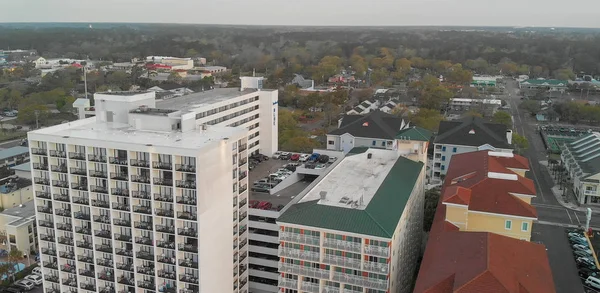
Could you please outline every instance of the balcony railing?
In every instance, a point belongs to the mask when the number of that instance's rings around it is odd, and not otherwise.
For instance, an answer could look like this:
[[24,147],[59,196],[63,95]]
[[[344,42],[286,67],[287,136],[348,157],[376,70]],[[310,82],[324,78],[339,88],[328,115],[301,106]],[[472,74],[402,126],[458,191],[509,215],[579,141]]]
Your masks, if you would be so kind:
[[56,215],[59,215],[65,217],[71,217],[71,210],[69,209],[56,209],[55,212]]
[[62,251],[59,253],[60,257],[74,260],[75,258],[75,256],[73,252]]
[[301,290],[305,292],[315,293],[319,293],[319,286],[318,282],[317,284],[309,282],[303,281],[301,284]]
[[[278,287],[282,287],[290,289],[297,290],[298,288],[298,280],[290,279],[279,276],[278,283]],[[335,293],[337,293],[340,291],[338,290],[339,291]]]
[[133,272],[133,264],[131,263],[116,263],[116,268],[121,270],[125,270],[128,271]]
[[94,234],[96,237],[100,237],[110,239],[112,239],[112,234],[110,230],[95,230]]
[[43,267],[45,268],[58,269],[58,263],[56,262],[52,262],[44,261],[43,263]]
[[56,250],[52,248],[48,248],[46,247],[41,249],[42,253],[43,254],[47,255],[56,256]]
[[110,157],[109,160],[110,163],[112,164],[123,165],[127,165],[127,158],[114,157]]
[[[77,258],[77,260],[83,262],[93,264],[94,262],[93,255],[78,255]],[[93,273],[92,274],[93,276]]]
[[176,264],[175,259],[175,257],[163,256],[162,255],[157,257],[157,261],[163,263],[174,265]]
[[93,192],[100,193],[108,194],[108,189],[107,187],[99,186],[92,185],[91,187],[91,191]]
[[198,262],[191,261],[186,259],[180,259],[179,261],[179,265],[185,267],[194,268],[198,268]]
[[60,269],[61,271],[66,272],[72,273],[76,273],[76,267],[68,264],[64,264],[66,265],[62,265]]
[[81,160],[85,161],[86,157],[85,158],[85,153],[77,152],[69,152],[69,157],[70,159]]
[[180,219],[193,220],[197,220],[197,215],[196,213],[186,212],[177,212],[177,218]]
[[[55,283],[59,283],[59,277],[55,275],[48,275],[44,274],[44,280],[47,281]],[[56,291],[59,293],[60,293],[60,290]]]
[[138,287],[144,288],[147,289],[155,290],[155,283],[150,281],[138,281],[137,283]]
[[107,172],[103,171],[93,170],[90,171],[90,175],[91,177],[100,178],[107,178]]
[[153,162],[153,164],[152,164],[154,169],[171,170],[172,170],[172,163],[166,162]]
[[176,180],[176,186],[182,188],[192,189],[196,189],[196,182],[192,180]]
[[[133,278],[131,277],[127,277],[124,275],[122,275],[118,277],[118,283],[127,285],[134,286],[135,284],[135,282]],[[127,293],[130,291],[124,291],[126,292],[121,291],[118,293]]]
[[361,251],[361,243],[353,242],[351,242],[343,240],[328,238],[324,238],[323,243],[323,247],[339,250],[349,251],[351,252],[360,253]]
[[51,195],[50,192],[38,191],[36,191],[36,197],[44,199],[51,199]]
[[137,222],[134,222],[134,227],[140,229],[148,230],[152,230],[152,222],[139,221],[135,221]]
[[242,172],[239,172],[238,176],[239,178],[239,180],[241,180],[247,177],[248,173],[249,172],[245,172],[246,171]]
[[171,280],[176,280],[176,276],[175,272],[162,270],[159,270],[158,272],[158,276],[162,278],[173,279]]
[[102,155],[90,154],[88,156],[88,160],[93,162],[97,162],[106,163],[106,156]]
[[70,199],[69,194],[68,194],[59,193],[54,195],[54,199],[58,201],[66,202],[70,202]]
[[133,257],[133,251],[129,249],[118,248],[115,250],[115,254],[122,256]]
[[284,233],[280,233],[281,237],[284,241],[294,242],[302,244],[306,244],[310,245],[319,246],[320,244],[320,237],[313,236],[309,235],[301,234],[290,232],[282,232]]
[[171,194],[165,194],[155,193],[154,196],[154,200],[163,202],[167,202],[172,203],[173,201],[173,195]]
[[43,156],[47,155],[47,149],[39,148],[31,148],[31,153],[35,155],[45,155]]
[[196,171],[196,167],[195,165],[177,164],[176,163],[175,169],[176,167],[176,171],[192,173],[195,173]]
[[177,203],[182,204],[192,205],[196,205],[197,203],[197,201],[195,197],[187,196],[177,196],[176,199]]
[[150,247],[153,243],[153,242],[152,238],[148,237],[143,237],[144,236],[140,237],[135,237],[135,243],[140,244],[146,245],[150,245]]
[[150,196],[149,192],[145,191],[141,191],[135,190],[136,191],[132,191],[132,197],[135,198],[149,200],[151,199]]
[[89,221],[90,219],[90,214],[84,213],[80,211],[79,212],[75,212],[74,215],[74,216],[76,219],[85,220]]
[[154,185],[168,186],[172,186],[173,185],[173,181],[172,179],[158,178],[153,178],[153,181]]
[[150,165],[148,160],[144,160],[132,159],[130,161],[130,165],[133,166],[140,167],[149,168]]
[[239,152],[241,152],[247,149],[247,144],[241,144],[238,149]]
[[365,245],[364,250],[365,254],[377,256],[386,258],[389,257],[389,247],[385,247],[370,245]]
[[82,234],[91,235],[91,229],[86,227],[77,227],[76,225],[75,230],[75,232],[78,233]]
[[174,211],[171,209],[166,209],[157,208],[155,209],[155,213],[157,216],[168,217],[174,217]]
[[324,263],[337,266],[341,266],[349,268],[360,269],[361,267],[361,260],[347,257],[328,254],[324,254],[323,260],[323,264]]
[[[285,247],[280,246],[279,249],[279,256],[287,258],[293,258],[301,260],[307,260],[311,261],[318,262],[320,257],[318,252],[307,251],[303,250]],[[360,261],[359,264],[360,266]]]
[[[56,228],[59,230],[68,231],[72,231],[72,225],[67,223],[58,223]],[[71,240],[71,245],[73,245],[72,242]],[[59,241],[60,243],[60,239],[59,237]]]
[[317,268],[315,268],[286,263],[280,262],[278,268],[279,268],[279,272],[284,273],[300,274],[304,276],[311,277],[319,279],[329,279],[330,271]]
[[83,168],[71,168],[70,171],[71,174],[80,175],[85,175],[83,176],[87,175],[87,170]]
[[112,187],[111,192],[113,195],[122,196],[129,196],[129,191],[128,189],[118,188],[113,188]]
[[89,203],[89,198],[85,197],[73,197],[73,203],[81,204],[86,205],[90,204]]
[[130,209],[129,204],[114,202],[112,204],[112,208],[116,210],[125,211],[130,211]]
[[96,207],[109,208],[110,206],[109,202],[107,201],[93,199],[92,202],[92,206]]
[[[95,292],[96,290],[96,286],[94,284],[88,283],[81,283],[80,286],[81,289],[83,289]],[[93,275],[92,277],[94,277]]]
[[32,168],[36,170],[41,170],[48,171],[48,165],[46,164],[36,163],[31,164],[33,165]]
[[113,220],[113,224],[118,226],[131,227],[131,222],[132,221],[123,219],[115,218]]
[[191,244],[185,244],[182,243],[178,244],[178,250],[187,252],[198,253],[198,247]]
[[137,273],[140,273],[148,275],[154,276],[155,272],[154,267],[144,266],[137,266]]
[[37,209],[37,211],[42,213],[51,214],[53,213],[51,207],[43,206],[38,206]]
[[[156,246],[159,247],[169,249],[175,249],[175,242],[172,241],[160,240],[158,242],[157,240]],[[182,245],[181,243],[180,245]]]
[[178,230],[178,234],[181,235],[193,237],[197,237],[197,230],[192,228],[187,228],[188,227],[184,228],[179,228]]
[[111,245],[102,244],[100,245],[96,245],[96,250],[108,253],[112,253],[113,252],[112,247]]
[[141,206],[135,205],[134,208],[134,212],[146,214],[150,215],[152,212],[151,208],[148,206]]
[[132,236],[123,234],[115,234],[115,240],[127,242],[131,242],[132,240]]
[[47,220],[39,220],[39,226],[44,227],[50,228],[54,228],[53,221]]
[[128,181],[129,179],[129,175],[127,173],[123,173],[111,172],[110,174],[110,178],[112,179],[124,181]]
[[88,191],[87,182],[74,182],[76,183],[72,183],[71,188],[77,190],[81,190]]
[[598,195],[598,191],[594,190],[585,190],[584,193],[586,195]]
[[76,244],[76,246],[81,248],[92,249],[92,247],[93,247],[91,242],[83,241],[77,241]]
[[238,164],[239,168],[240,167],[246,164],[247,163],[247,159],[243,159],[245,160],[240,160]]
[[97,264],[106,267],[113,267],[113,260],[108,258],[97,258],[96,261]]
[[53,179],[52,184],[54,187],[69,188],[69,184],[68,181],[58,180],[54,180]]
[[186,274],[182,274],[179,279],[180,281],[194,284],[198,285],[198,277],[193,275]]
[[333,280],[336,281],[353,285],[364,287],[377,289],[384,290],[388,289],[388,281],[384,280],[366,277],[354,275],[344,274],[345,273],[333,272]]
[[175,228],[172,226],[156,225],[156,231],[159,232],[174,234],[175,234]]
[[132,175],[131,177],[131,181],[134,182],[141,183],[150,184],[150,177],[146,176]]
[[50,185],[50,180],[47,178],[34,177],[34,182],[35,184],[46,185]]
[[374,273],[387,274],[387,273],[389,269],[389,265],[386,263],[382,263],[367,261],[365,261],[363,265],[364,269],[365,270],[369,271],[374,272]]

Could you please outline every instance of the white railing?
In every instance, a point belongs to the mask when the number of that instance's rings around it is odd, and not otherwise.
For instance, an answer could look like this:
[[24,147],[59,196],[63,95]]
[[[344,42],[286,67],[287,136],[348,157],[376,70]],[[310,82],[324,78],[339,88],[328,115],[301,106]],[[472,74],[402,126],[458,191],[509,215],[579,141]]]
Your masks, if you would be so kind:
[[321,293],[338,293],[340,292],[340,288],[326,285],[324,285],[321,291]]
[[295,233],[289,232],[282,232],[284,233],[280,233],[280,238],[285,241],[289,241],[298,243],[311,245],[320,246],[320,238],[314,236]]
[[324,237],[323,246],[325,247],[340,250],[349,251],[359,253],[361,252],[361,243],[351,242],[337,239],[325,238]]
[[298,287],[298,280],[290,279],[279,276],[278,283],[278,287],[282,287],[296,290]]
[[364,248],[365,254],[366,254],[383,257],[389,257],[389,247],[385,247],[369,245],[365,245],[365,250]]
[[328,254],[325,254],[323,258],[323,263],[333,265],[346,267],[348,268],[361,269],[361,260],[359,259],[354,259],[346,257]]
[[304,280],[301,284],[301,290],[306,292],[315,293],[319,293],[319,284],[315,284],[310,282],[305,282]]
[[336,281],[350,284],[358,286],[377,289],[382,290],[388,290],[388,280],[383,280],[365,277],[345,274],[337,272],[334,272],[333,276],[333,280]]
[[598,192],[595,190],[586,190],[583,192],[587,195],[598,195]]
[[375,262],[365,261],[364,264],[364,270],[382,274],[387,274],[389,270],[389,265],[386,263],[379,263]]
[[283,247],[279,246],[279,256],[288,257],[304,260],[314,261],[315,262],[319,262],[320,257],[318,252],[306,251],[298,249]]
[[278,267],[280,272],[296,274],[302,275],[304,276],[317,278],[322,279],[329,279],[330,275],[330,271],[309,267],[292,264],[280,262]]

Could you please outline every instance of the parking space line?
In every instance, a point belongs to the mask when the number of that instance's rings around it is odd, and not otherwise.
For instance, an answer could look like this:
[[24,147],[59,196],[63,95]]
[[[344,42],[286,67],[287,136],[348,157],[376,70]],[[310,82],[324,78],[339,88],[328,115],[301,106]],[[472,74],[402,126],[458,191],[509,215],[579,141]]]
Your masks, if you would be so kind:
[[573,212],[577,220],[578,224],[581,224],[581,222],[577,215],[577,214],[575,211]]
[[568,210],[566,208],[565,211],[567,214],[571,222],[572,224],[573,222],[571,215],[570,215]]

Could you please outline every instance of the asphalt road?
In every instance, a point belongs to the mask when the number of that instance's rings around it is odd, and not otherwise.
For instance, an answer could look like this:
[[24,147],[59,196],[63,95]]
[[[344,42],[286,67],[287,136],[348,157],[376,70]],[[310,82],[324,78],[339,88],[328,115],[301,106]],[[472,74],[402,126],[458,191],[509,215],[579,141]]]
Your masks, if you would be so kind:
[[5,149],[10,148],[15,146],[19,146],[21,143],[21,139],[17,139],[17,140],[8,141],[1,143],[0,144],[0,149]]

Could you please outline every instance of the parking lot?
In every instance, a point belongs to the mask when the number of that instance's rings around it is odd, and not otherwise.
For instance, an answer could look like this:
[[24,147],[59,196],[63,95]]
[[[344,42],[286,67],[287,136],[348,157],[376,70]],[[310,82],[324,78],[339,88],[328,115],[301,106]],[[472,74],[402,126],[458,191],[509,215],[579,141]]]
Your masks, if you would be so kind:
[[585,292],[582,281],[579,276],[576,264],[569,241],[567,239],[565,228],[551,225],[536,224],[533,225],[531,241],[534,242],[544,244],[546,247],[557,293],[574,293]]

